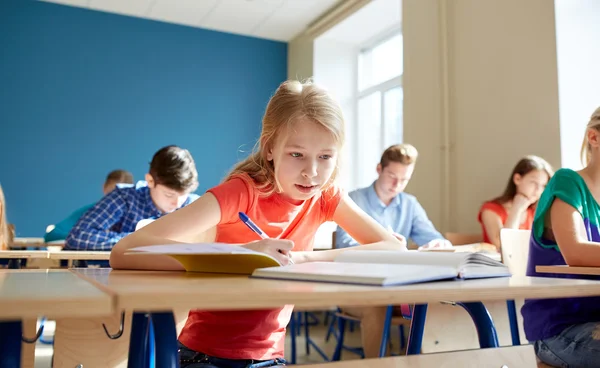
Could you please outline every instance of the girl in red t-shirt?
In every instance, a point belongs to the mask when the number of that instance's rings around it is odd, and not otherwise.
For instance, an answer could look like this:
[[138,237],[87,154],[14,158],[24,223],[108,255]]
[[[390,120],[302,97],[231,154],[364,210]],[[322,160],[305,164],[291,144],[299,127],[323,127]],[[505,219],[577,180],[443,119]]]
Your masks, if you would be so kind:
[[493,244],[500,250],[500,230],[504,228],[521,229],[531,230],[536,204],[547,183],[553,174],[553,168],[543,159],[536,156],[526,156],[519,161],[513,170],[503,194],[496,198],[483,204],[478,215],[478,220],[481,224],[483,233],[484,242]]
[[[126,237],[116,244],[111,253],[111,267],[116,269],[183,270],[182,265],[170,257],[133,255],[124,256],[124,252],[131,248],[144,245],[212,241],[235,244],[271,255],[282,264],[316,261],[332,261],[339,253],[356,249],[402,250],[407,243],[395,237],[364,212],[335,184],[344,140],[344,122],[340,106],[328,93],[312,84],[289,80],[279,87],[267,106],[256,152],[237,165],[223,183],[213,188],[193,203],[161,218]],[[190,311],[186,324],[179,337],[181,368],[241,367],[265,367],[283,364],[286,325],[290,322],[293,305],[281,308],[264,310]],[[326,221],[334,221],[364,246],[359,247],[316,252],[312,252],[314,236],[319,226]],[[269,238],[262,240],[239,220],[238,212],[245,212]],[[207,234],[215,234],[208,240]]]

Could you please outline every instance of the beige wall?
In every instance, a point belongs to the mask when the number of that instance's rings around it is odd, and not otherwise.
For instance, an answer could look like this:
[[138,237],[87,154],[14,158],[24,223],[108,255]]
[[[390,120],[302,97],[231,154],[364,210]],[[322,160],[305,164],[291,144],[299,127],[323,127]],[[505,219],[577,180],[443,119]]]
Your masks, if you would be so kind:
[[301,35],[288,43],[288,79],[304,80],[313,76],[314,56],[314,38],[306,35]]
[[[557,167],[560,163],[560,148],[555,30],[554,21],[554,2],[546,0],[456,0],[443,2],[436,0],[406,0],[403,6],[405,47],[405,136],[407,141],[414,142],[423,154],[416,177],[410,188],[422,201],[435,223],[444,230],[467,232],[478,232],[479,228],[476,218],[479,207],[483,201],[500,194],[506,184],[512,168],[521,156],[528,154],[538,154]],[[437,153],[437,158],[424,158]]]
[[[419,164],[407,191],[416,194],[432,220],[441,231],[480,232],[476,217],[480,204],[501,192],[516,161],[525,154],[538,154],[557,167],[560,163],[560,149],[554,1],[547,0],[404,0],[402,9],[404,41],[404,131],[405,141],[415,144],[420,151]],[[289,46],[289,75],[312,72],[307,56],[312,43],[298,43],[296,39]]]

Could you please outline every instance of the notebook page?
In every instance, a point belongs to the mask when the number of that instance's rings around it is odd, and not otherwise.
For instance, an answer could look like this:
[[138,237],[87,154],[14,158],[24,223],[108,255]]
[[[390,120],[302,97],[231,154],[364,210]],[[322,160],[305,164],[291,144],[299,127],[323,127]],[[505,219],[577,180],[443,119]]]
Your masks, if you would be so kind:
[[367,263],[390,264],[425,265],[447,266],[452,267],[458,270],[466,261],[469,253],[428,252],[410,251],[385,251],[371,250],[367,251],[363,250],[350,250],[344,252],[335,258],[334,262],[351,263]]

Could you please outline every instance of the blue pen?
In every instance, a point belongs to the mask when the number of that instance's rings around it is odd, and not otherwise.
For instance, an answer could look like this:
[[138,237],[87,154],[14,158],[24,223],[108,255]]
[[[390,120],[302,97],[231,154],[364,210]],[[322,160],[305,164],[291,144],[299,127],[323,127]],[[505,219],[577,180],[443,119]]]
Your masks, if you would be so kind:
[[[254,224],[246,214],[242,212],[239,212],[239,217],[242,222],[249,228],[263,239],[269,239],[269,237],[255,224]],[[294,263],[290,257],[289,263],[292,264]],[[282,250],[277,250],[281,253],[284,254]]]
[[249,228],[263,239],[268,239],[269,237],[255,224],[250,219],[245,213],[241,212],[239,212],[239,217],[242,222]]

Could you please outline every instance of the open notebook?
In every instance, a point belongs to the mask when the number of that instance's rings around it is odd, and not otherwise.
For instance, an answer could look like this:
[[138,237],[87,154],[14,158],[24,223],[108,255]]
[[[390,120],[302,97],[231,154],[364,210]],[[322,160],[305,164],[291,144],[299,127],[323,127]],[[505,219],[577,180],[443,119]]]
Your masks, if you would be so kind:
[[197,272],[245,274],[263,278],[350,283],[386,286],[455,278],[477,278],[510,276],[509,268],[483,254],[473,253],[422,252],[412,251],[405,252],[395,251],[369,251],[353,250],[342,253],[332,262],[316,262],[285,266],[281,266],[277,260],[266,254],[254,251],[234,245],[215,243],[205,243],[201,244],[179,244],[144,246],[131,249],[128,254],[139,253],[159,255],[168,255],[178,260],[187,271]]
[[167,255],[172,257],[179,261],[187,271],[196,272],[242,274],[251,274],[255,269],[265,267],[280,266],[280,263],[274,258],[264,253],[253,251],[249,249],[234,245],[221,243],[202,243],[200,244],[178,244],[143,246],[130,249],[126,254],[137,254],[141,253],[155,255]]
[[510,272],[506,266],[483,254],[473,253],[425,252],[410,251],[406,252],[392,251],[364,251],[356,250],[343,253],[336,258],[334,262],[318,262],[256,269],[251,276],[263,278],[361,284],[382,286],[408,284],[438,280],[459,278],[466,279],[498,277],[511,276]]

